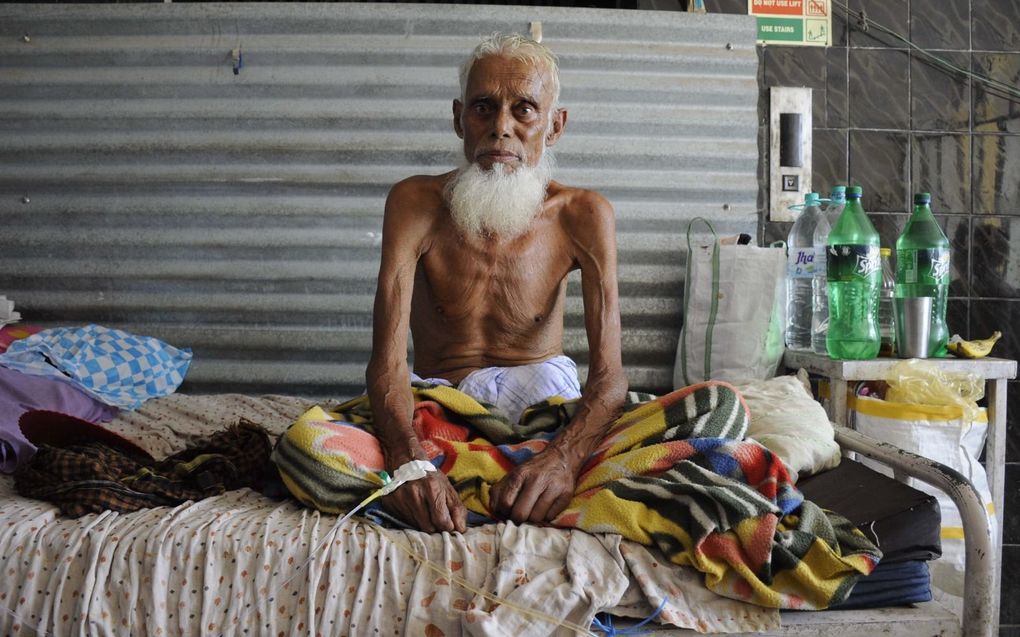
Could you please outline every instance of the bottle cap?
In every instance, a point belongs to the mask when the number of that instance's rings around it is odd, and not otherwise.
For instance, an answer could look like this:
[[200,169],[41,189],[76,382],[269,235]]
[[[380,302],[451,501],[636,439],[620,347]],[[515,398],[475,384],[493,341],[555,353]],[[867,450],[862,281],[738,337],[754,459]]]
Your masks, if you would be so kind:
[[931,193],[923,192],[921,193],[916,193],[914,196],[914,205],[920,205],[929,204],[931,200]]
[[805,194],[805,206],[817,206],[820,202],[820,197],[819,193],[815,192],[810,192]]
[[884,248],[880,248],[880,256],[887,257],[891,256],[892,251],[891,248],[886,248],[882,247]]
[[851,197],[856,197],[858,198],[862,196],[863,191],[862,187],[858,185],[859,186],[852,186],[847,189],[847,195]]

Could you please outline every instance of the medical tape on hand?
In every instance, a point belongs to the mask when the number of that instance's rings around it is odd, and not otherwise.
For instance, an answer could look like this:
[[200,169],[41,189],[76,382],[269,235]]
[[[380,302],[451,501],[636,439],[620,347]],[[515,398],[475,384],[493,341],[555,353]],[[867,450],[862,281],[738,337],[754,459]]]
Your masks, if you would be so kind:
[[377,498],[387,495],[406,482],[413,481],[425,477],[427,473],[436,471],[435,466],[430,462],[423,460],[413,460],[402,465],[395,471],[391,479],[385,471],[379,473],[384,481],[384,486],[372,494],[364,501],[358,505],[360,507]]

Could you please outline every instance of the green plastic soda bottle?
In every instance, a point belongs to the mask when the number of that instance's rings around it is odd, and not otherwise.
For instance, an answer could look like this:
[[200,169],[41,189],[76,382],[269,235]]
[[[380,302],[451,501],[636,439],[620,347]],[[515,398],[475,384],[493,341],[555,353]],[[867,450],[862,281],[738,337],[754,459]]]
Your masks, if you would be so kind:
[[943,357],[947,355],[948,329],[945,319],[950,275],[950,243],[933,215],[930,206],[930,193],[917,193],[914,197],[913,214],[896,242],[896,296],[901,298],[928,296],[933,297],[928,350],[928,357]]
[[881,280],[880,237],[861,206],[862,187],[853,185],[847,191],[847,202],[827,240],[827,284],[829,300],[829,327],[826,339],[826,348],[830,357],[835,359],[864,360],[877,358],[881,342],[878,319],[878,309]]

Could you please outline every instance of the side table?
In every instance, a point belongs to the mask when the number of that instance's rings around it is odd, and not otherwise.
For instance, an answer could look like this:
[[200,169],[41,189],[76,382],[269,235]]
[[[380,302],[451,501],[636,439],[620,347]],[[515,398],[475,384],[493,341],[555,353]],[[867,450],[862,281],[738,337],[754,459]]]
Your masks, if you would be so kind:
[[[989,426],[986,443],[986,471],[996,513],[997,535],[996,550],[997,562],[1001,563],[1004,508],[1004,491],[1007,414],[1007,380],[1016,378],[1018,361],[996,358],[986,358],[974,360],[953,358],[934,358],[929,360],[945,371],[971,372],[984,379]],[[782,364],[788,369],[805,368],[809,373],[828,378],[830,385],[829,418],[838,425],[847,426],[847,390],[850,382],[874,380],[885,380],[891,367],[903,359],[885,357],[868,360],[837,360],[811,352],[786,350]],[[999,591],[1001,568],[996,568],[995,590]]]

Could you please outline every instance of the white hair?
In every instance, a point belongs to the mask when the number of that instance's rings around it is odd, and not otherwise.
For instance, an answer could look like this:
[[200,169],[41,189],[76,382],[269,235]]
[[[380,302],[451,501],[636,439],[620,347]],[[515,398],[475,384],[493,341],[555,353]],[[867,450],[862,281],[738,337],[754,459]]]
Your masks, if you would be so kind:
[[493,33],[480,42],[461,66],[460,71],[460,81],[461,99],[465,100],[468,76],[475,62],[486,57],[504,57],[524,61],[537,68],[543,68],[548,71],[551,78],[552,100],[553,111],[558,106],[560,93],[559,70],[557,58],[549,48],[530,38],[516,33],[507,34]]
[[524,233],[544,207],[548,183],[551,179],[554,161],[551,151],[545,149],[537,166],[531,167],[522,165],[511,171],[506,164],[497,163],[489,170],[482,169],[477,163],[469,163],[461,167],[446,186],[446,195],[453,221],[466,234],[480,236],[494,234],[504,238],[513,238]]

